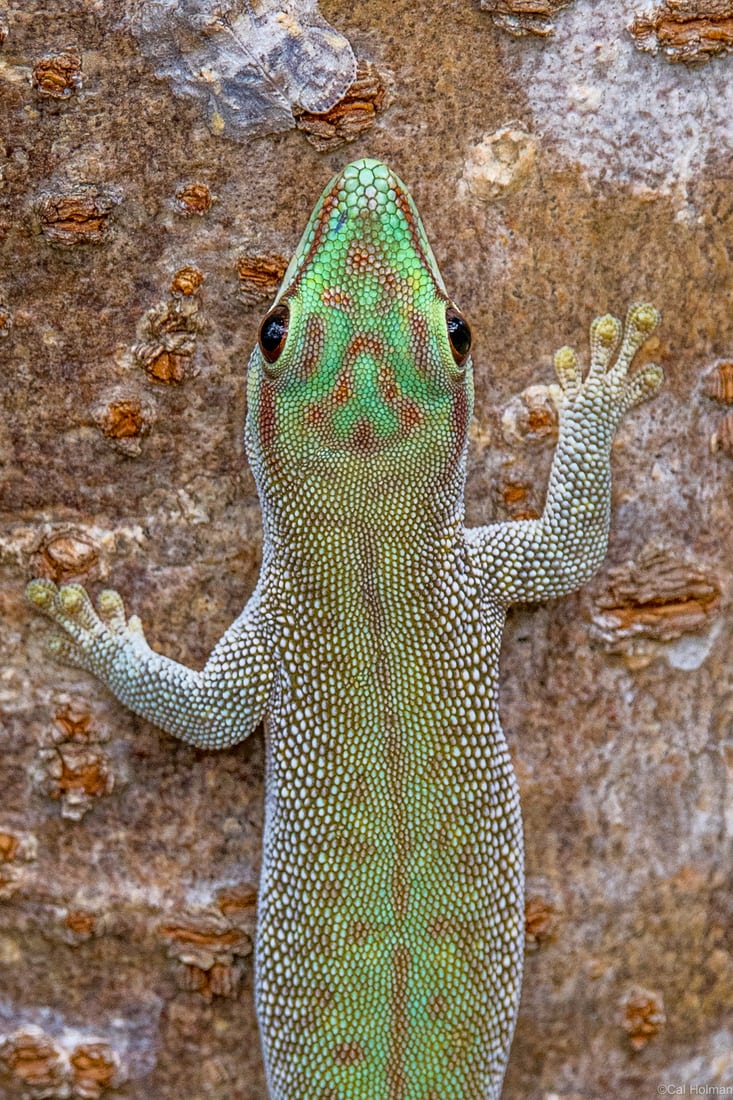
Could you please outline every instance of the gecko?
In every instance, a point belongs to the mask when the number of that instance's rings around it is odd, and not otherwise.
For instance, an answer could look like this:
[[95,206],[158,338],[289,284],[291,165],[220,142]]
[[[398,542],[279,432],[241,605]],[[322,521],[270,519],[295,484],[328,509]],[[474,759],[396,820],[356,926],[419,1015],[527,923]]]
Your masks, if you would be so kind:
[[632,371],[632,360],[659,321],[653,305],[632,304],[623,323],[609,314],[592,321],[588,370],[568,346],[554,357],[559,433],[542,517],[465,529],[463,503],[468,432],[474,406],[470,326],[448,294],[412,198],[398,176],[377,159],[360,159],[339,172],[319,199],[260,332],[248,365],[245,440],[262,507],[264,542],[259,580],[244,609],[198,672],[155,652],[116,591],[102,591],[94,605],[83,586],[34,579],[26,598],[57,625],[47,642],[55,658],[94,674],[127,707],[163,730],[201,749],[225,749],[245,739],[264,719],[266,732],[266,804],[255,952],[255,993],[270,1100],[499,1100],[521,987],[524,923],[522,826],[517,784],[498,714],[498,664],[507,607],[564,595],[588,580],[604,558],[609,537],[612,440],[624,413],[659,390],[664,374],[654,363]]

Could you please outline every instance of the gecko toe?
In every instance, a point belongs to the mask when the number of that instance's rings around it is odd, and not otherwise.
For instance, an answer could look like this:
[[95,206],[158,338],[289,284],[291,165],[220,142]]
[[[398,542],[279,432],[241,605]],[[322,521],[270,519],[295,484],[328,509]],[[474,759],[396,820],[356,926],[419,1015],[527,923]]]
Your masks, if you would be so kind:
[[582,383],[582,374],[576,353],[572,347],[564,346],[555,353],[554,364],[556,375],[564,393],[571,398],[578,393]]
[[624,325],[622,343],[615,362],[609,373],[615,381],[623,381],[628,374],[632,362],[636,354],[657,326],[661,316],[653,305],[646,303],[631,304]]
[[88,663],[81,648],[69,638],[54,631],[47,639],[46,648],[50,657],[58,663],[77,668],[88,669]]
[[611,314],[606,314],[594,319],[591,325],[590,332],[591,361],[590,365],[589,376],[597,376],[605,373],[619,344],[622,332],[622,325],[620,320]]
[[656,364],[652,363],[644,367],[630,379],[626,389],[626,407],[631,408],[647,400],[656,394],[664,382],[664,373],[662,368]]
[[84,587],[77,584],[68,584],[58,589],[58,598],[59,614],[57,621],[64,626],[70,621],[87,630],[93,630],[99,626],[99,620],[91,601]]
[[626,322],[627,328],[638,330],[643,340],[647,338],[654,330],[658,325],[660,321],[660,314],[656,307],[649,303],[634,303],[629,308]]
[[97,599],[97,611],[100,617],[108,626],[117,631],[124,630],[127,624],[123,599],[116,590],[106,589],[101,592]]
[[50,580],[43,578],[35,578],[26,585],[25,592],[25,596],[27,600],[32,606],[41,611],[48,614],[53,609],[58,591],[56,585]]

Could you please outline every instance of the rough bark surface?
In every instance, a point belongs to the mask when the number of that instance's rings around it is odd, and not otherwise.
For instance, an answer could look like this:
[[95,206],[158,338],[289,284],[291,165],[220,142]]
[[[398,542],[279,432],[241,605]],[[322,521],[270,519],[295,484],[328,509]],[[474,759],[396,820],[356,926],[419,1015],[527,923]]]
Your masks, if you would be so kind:
[[[470,523],[539,514],[556,431],[547,391],[553,350],[568,341],[583,350],[591,317],[645,298],[660,306],[664,322],[648,354],[663,364],[668,380],[661,398],[627,418],[614,449],[614,527],[608,561],[590,585],[567,600],[512,613],[504,645],[501,708],[521,783],[527,842],[527,960],[523,1003],[505,1091],[506,1100],[601,1100],[733,1085],[733,509],[733,273],[733,58],[697,50],[694,68],[635,50],[630,25],[681,35],[729,19],[729,5],[665,3],[650,14],[640,0],[535,4],[529,14],[553,15],[554,37],[508,35],[473,1],[323,0],[320,14],[340,32],[338,74],[359,58],[356,91],[322,116],[281,99],[268,133],[268,104],[244,130],[212,80],[209,102],[142,3],[95,0],[14,0],[0,9],[2,153],[0,304],[3,496],[0,559],[4,659],[0,689],[0,1094],[4,1097],[265,1100],[252,997],[252,941],[262,820],[262,737],[220,755],[190,750],[129,714],[91,679],[48,662],[41,646],[45,627],[22,603],[23,585],[33,574],[119,588],[158,649],[198,666],[254,587],[260,551],[260,513],[242,447],[245,365],[264,309],[322,186],[349,158],[379,155],[400,173],[416,197],[448,286],[473,324],[478,392],[467,496]],[[227,32],[183,27],[197,60]],[[492,4],[489,10],[525,14],[528,6]],[[254,77],[240,95],[265,95]]]

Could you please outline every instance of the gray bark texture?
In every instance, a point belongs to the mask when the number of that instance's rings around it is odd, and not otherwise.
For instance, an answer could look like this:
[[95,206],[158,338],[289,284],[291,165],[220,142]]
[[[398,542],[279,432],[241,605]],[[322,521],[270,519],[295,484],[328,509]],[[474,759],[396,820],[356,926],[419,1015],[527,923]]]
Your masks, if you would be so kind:
[[554,349],[568,342],[585,355],[591,317],[646,299],[660,307],[663,323],[642,357],[662,363],[668,379],[660,398],[629,415],[615,442],[613,527],[608,559],[592,583],[568,599],[511,613],[503,650],[501,710],[520,781],[527,841],[527,955],[523,1001],[504,1094],[507,1100],[603,1100],[733,1089],[733,552],[733,6],[720,0],[607,0],[437,0],[332,0],[276,6],[213,1],[11,0],[0,8],[0,301],[2,505],[0,551],[3,658],[0,698],[0,1096],[13,1100],[120,1097],[126,1100],[266,1100],[252,992],[252,950],[263,804],[262,736],[220,755],[188,749],[127,712],[93,679],[52,663],[43,650],[46,625],[23,604],[23,584],[34,575],[118,589],[158,650],[197,667],[254,588],[261,547],[260,511],[242,447],[246,364],[260,321],[323,185],[351,158],[383,158],[411,187],[450,291],[473,325],[477,388],[468,484],[469,523],[539,514],[557,427],[548,393]]

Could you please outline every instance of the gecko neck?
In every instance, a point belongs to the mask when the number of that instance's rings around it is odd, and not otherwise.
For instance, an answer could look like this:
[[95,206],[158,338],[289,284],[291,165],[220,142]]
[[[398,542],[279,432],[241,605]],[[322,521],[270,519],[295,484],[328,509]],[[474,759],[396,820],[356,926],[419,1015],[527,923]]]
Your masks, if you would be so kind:
[[412,546],[416,552],[435,549],[436,544],[458,530],[463,521],[464,505],[465,464],[462,460],[449,472],[421,482],[407,462],[403,469],[380,468],[376,461],[361,482],[351,476],[342,477],[338,469],[310,474],[301,470],[288,479],[288,485],[262,471],[257,485],[265,502],[263,512],[267,538],[276,552],[286,546],[305,560],[311,555],[321,557],[327,549],[335,566],[335,552],[365,537],[373,537],[386,544]]
[[[388,506],[353,508],[347,511],[326,505],[321,497],[309,500],[310,508],[304,511],[302,502],[309,497],[303,488],[295,498],[289,493],[280,495],[278,508],[266,510],[264,573],[281,586],[285,580],[331,603],[331,597],[340,602],[339,593],[347,593],[366,584],[369,577],[378,577],[380,590],[393,592],[395,606],[435,584],[435,568],[452,569],[463,545],[463,470],[456,470],[452,486],[443,484],[438,491],[417,491],[415,485],[394,496]],[[299,508],[289,506],[295,501],[299,502]]]

